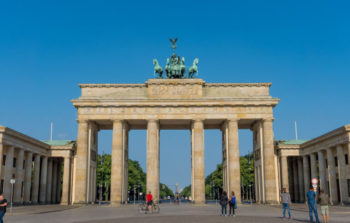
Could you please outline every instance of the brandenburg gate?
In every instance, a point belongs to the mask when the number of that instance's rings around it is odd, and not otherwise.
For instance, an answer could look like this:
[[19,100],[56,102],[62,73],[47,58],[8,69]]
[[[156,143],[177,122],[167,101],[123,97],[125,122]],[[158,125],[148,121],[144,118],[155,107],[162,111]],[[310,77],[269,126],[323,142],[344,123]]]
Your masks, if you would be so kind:
[[193,78],[193,74],[197,72],[198,58],[190,68],[188,78],[184,77],[184,58],[180,59],[174,52],[165,68],[167,78],[162,78],[162,69],[155,59],[155,71],[159,76],[142,84],[80,84],[81,96],[71,101],[78,111],[78,126],[77,149],[76,157],[74,161],[72,203],[91,203],[96,196],[97,143],[99,130],[112,129],[111,194],[111,204],[117,205],[127,202],[128,188],[128,132],[132,129],[147,129],[147,169],[146,190],[152,192],[155,201],[159,200],[159,191],[160,129],[188,129],[191,133],[191,172],[192,198],[195,204],[203,204],[205,200],[204,145],[204,129],[218,129],[222,130],[223,186],[224,190],[228,192],[234,191],[239,203],[241,190],[240,175],[238,129],[249,129],[253,131],[255,165],[256,193],[257,201],[263,203],[277,203],[279,199],[277,156],[274,149],[273,120],[273,109],[278,103],[279,99],[271,97],[269,93],[270,83],[207,83],[201,79]]

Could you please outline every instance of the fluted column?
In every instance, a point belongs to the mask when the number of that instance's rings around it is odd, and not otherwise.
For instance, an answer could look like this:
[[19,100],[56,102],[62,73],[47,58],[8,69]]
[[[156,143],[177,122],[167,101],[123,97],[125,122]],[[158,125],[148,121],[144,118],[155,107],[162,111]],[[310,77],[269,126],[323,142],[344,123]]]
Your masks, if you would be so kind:
[[52,179],[52,187],[51,200],[53,204],[57,203],[57,174],[58,176],[57,171],[57,167],[58,165],[57,160],[53,160],[53,164]]
[[2,168],[3,158],[4,148],[4,144],[2,143],[0,143],[0,173],[2,173]]
[[308,157],[309,156],[305,155],[303,157],[303,161],[304,177],[304,199],[306,199],[307,191],[309,190],[311,181],[310,176],[310,172],[309,174],[310,167]]
[[27,154],[25,164],[25,173],[24,190],[24,201],[25,203],[29,203],[30,201],[31,183],[32,173],[32,164],[33,156],[32,152],[27,152]]
[[193,125],[194,143],[193,159],[194,164],[193,168],[194,180],[194,190],[195,204],[200,205],[205,203],[205,186],[204,165],[204,125],[203,120],[194,120],[192,124]]
[[52,194],[52,177],[53,163],[51,158],[49,158],[48,161],[47,176],[46,193],[46,197],[47,203],[51,203],[52,199],[51,200]]
[[88,128],[89,126],[88,121],[84,120],[79,120],[78,123],[77,149],[76,152],[76,164],[74,168],[75,170],[74,178],[73,199],[73,203],[86,203],[87,201],[87,178],[88,158]]
[[5,198],[10,198],[11,194],[11,191],[12,187],[10,181],[12,177],[13,171],[13,165],[14,149],[16,149],[12,146],[10,147],[8,147],[6,156],[5,165],[4,179],[3,194]]
[[297,158],[298,166],[298,178],[299,194],[299,200],[300,202],[304,202],[305,201],[304,198],[305,197],[304,194],[304,181],[303,177],[304,179],[303,172],[303,165],[302,161],[300,157]]
[[299,190],[298,173],[298,169],[297,158],[295,157],[293,157],[293,178],[294,194],[294,198],[295,202],[299,202],[300,201],[299,198]]
[[288,157],[286,156],[281,156],[281,169],[282,175],[281,180],[282,178],[282,188],[285,188],[289,190],[289,182],[288,165],[287,159]]
[[310,156],[310,162],[311,174],[311,178],[317,178],[317,172],[316,157],[316,153],[311,153]]
[[159,198],[159,163],[160,159],[159,148],[159,121],[157,120],[149,120],[147,124],[147,173],[146,178],[147,176],[146,182],[147,194],[150,190],[152,194],[155,202],[158,202]]
[[336,177],[335,164],[335,160],[332,149],[330,148],[329,148],[325,151],[327,151],[328,169],[329,188],[330,200],[331,204],[339,203],[338,202],[338,191]]
[[34,169],[33,184],[31,198],[32,196],[32,203],[38,203],[39,194],[39,190],[40,172],[40,156],[39,154],[35,154],[34,159]]
[[320,189],[322,189],[326,192],[328,193],[326,183],[327,183],[326,178],[326,169],[324,155],[323,151],[322,150],[318,152],[319,171],[319,178]]
[[340,194],[340,199],[342,204],[347,203],[349,202],[348,197],[348,191],[346,173],[346,169],[345,158],[343,149],[342,145],[339,145],[335,148],[337,149],[338,165],[339,184]]
[[113,123],[112,155],[111,166],[111,205],[118,205],[121,203],[122,199],[122,195],[123,177],[122,178],[123,172],[122,166],[123,160],[123,121],[121,120],[115,120]]
[[47,177],[47,173],[48,157],[46,156],[45,155],[42,159],[41,171],[40,188],[40,197],[39,199],[41,204],[46,203],[46,195]]
[[70,184],[70,157],[65,157],[64,160],[64,167],[63,180],[62,195],[61,204],[65,204],[65,205],[69,204],[70,190],[69,192]]
[[265,202],[270,203],[278,203],[279,201],[278,185],[277,172],[277,161],[274,148],[273,122],[273,119],[263,119],[263,148],[264,164],[263,162],[264,168],[265,198]]
[[16,179],[14,187],[14,195],[13,199],[14,203],[21,203],[22,201],[22,196],[21,198],[22,192],[22,183],[24,179],[24,170],[23,166],[24,154],[24,149],[19,148],[17,153],[17,157],[16,174]]
[[56,200],[57,203],[60,203],[61,199],[61,174],[62,164],[61,159],[58,160],[57,171],[57,185]]
[[233,190],[235,193],[237,203],[241,203],[241,192],[240,171],[240,163],[239,148],[238,125],[238,121],[236,120],[229,120],[227,121],[228,133],[226,137],[228,141],[227,158],[227,166],[229,174],[228,178],[229,184],[229,191],[226,192],[230,194]]

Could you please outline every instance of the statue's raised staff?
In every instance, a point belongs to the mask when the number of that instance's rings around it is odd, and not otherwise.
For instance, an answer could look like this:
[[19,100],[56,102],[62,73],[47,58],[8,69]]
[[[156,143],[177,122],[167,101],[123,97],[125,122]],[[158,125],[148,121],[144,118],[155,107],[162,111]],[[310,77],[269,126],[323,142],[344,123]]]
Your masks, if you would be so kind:
[[197,65],[199,61],[198,57],[197,59],[196,57],[193,62],[193,65],[189,68],[188,73],[188,78],[193,78],[193,77],[196,72],[198,76],[198,69]]
[[158,76],[157,78],[162,78],[163,70],[161,66],[159,64],[157,60],[158,59],[153,59],[154,69],[154,76],[157,76],[155,75],[157,72]]

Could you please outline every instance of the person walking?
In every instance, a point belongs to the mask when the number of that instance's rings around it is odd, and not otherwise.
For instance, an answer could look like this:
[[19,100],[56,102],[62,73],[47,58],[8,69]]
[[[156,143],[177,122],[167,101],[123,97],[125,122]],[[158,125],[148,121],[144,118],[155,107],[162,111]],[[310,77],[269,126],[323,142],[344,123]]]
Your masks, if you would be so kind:
[[7,202],[8,201],[4,198],[3,194],[0,194],[0,223],[3,223],[3,218],[6,212]]
[[317,210],[317,206],[316,202],[317,196],[315,192],[313,187],[310,187],[309,192],[308,190],[307,195],[309,211],[310,222],[313,222],[313,214],[314,214],[316,219],[316,223],[320,223],[318,216]]
[[235,216],[235,210],[237,207],[235,193],[233,192],[231,192],[231,195],[229,205],[230,209],[229,210],[229,216]]
[[320,203],[321,211],[323,218],[324,223],[329,223],[329,205],[328,207],[329,201],[329,197],[327,193],[326,195],[323,189],[320,192]]
[[227,193],[224,191],[221,196],[220,202],[221,208],[221,215],[223,216],[227,216],[227,208],[228,200]]
[[285,187],[284,189],[283,187],[282,192],[280,195],[283,211],[283,218],[287,217],[286,216],[286,210],[288,210],[288,215],[290,220],[291,218],[291,214],[290,210],[291,200],[290,195],[287,191]]

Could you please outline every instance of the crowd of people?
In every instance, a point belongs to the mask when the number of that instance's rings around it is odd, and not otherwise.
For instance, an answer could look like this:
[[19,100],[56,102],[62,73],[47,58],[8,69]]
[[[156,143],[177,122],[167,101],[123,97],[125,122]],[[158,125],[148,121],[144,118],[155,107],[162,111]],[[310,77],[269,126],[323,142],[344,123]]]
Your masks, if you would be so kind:
[[[319,198],[313,188],[314,187],[310,187],[309,191],[307,193],[307,203],[309,210],[309,215],[310,223],[311,221],[312,223],[315,216],[316,223],[320,223],[317,210],[317,201],[319,201],[322,217],[323,215],[323,222],[325,223],[329,223],[329,196],[323,191],[325,190],[321,190],[320,193]],[[286,218],[286,212],[288,209],[288,217],[290,220],[291,216],[291,210],[290,212],[291,200],[290,195],[284,187],[281,194],[280,194],[283,212],[283,218]]]

